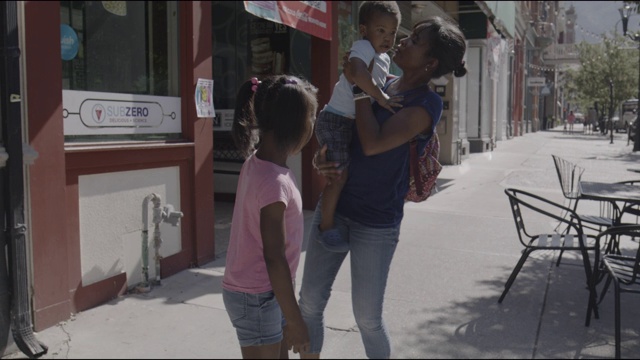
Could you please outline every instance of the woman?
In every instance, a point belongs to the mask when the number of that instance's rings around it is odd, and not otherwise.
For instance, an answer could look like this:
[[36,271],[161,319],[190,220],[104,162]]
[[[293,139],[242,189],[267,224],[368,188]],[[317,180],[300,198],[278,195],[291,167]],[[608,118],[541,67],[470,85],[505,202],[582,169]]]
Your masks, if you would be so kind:
[[[382,318],[383,301],[389,269],[399,238],[400,225],[403,215],[404,198],[408,190],[409,166],[409,141],[417,136],[421,152],[434,131],[442,113],[442,99],[427,87],[430,80],[453,72],[456,77],[466,74],[463,59],[466,49],[464,36],[455,24],[437,17],[416,23],[410,36],[399,42],[393,59],[404,75],[387,82],[384,89],[389,96],[403,105],[394,113],[372,102],[356,88],[356,126],[351,147],[352,158],[349,173],[336,210],[335,225],[341,232],[342,237],[348,241],[351,254],[352,300],[354,314],[368,358],[389,358],[391,354],[390,339]],[[337,273],[347,253],[330,252],[318,242],[322,205],[320,201],[315,211],[306,258],[299,303],[302,314],[308,327],[311,344],[309,352],[301,354],[305,358],[319,358],[323,342],[324,319],[323,314]],[[330,180],[340,175],[337,164],[325,162],[325,147],[314,158],[314,167]],[[350,81],[352,77],[350,62],[344,61],[344,74]]]

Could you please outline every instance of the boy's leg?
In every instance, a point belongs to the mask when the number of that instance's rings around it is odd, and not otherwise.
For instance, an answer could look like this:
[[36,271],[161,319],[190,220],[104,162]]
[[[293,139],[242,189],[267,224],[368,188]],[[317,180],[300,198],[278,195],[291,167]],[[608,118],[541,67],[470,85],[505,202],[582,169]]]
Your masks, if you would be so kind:
[[348,251],[348,244],[335,226],[334,218],[337,205],[342,190],[346,182],[347,176],[347,169],[350,159],[350,142],[352,137],[353,119],[329,112],[323,111],[320,115],[318,121],[322,120],[321,127],[316,126],[316,134],[319,139],[325,139],[324,143],[328,145],[327,160],[333,162],[337,163],[342,172],[339,178],[333,180],[325,185],[323,192],[321,196],[322,205],[320,213],[321,219],[318,229],[320,234],[319,240],[328,250],[338,252],[344,252]]
[[334,228],[334,221],[335,211],[340,194],[344,186],[347,173],[346,167],[343,171],[341,176],[330,183],[326,184],[322,194],[322,206],[321,210],[322,218],[319,228],[321,231],[325,231]]
[[[350,249],[348,243],[339,229],[335,225],[335,210],[342,190],[346,181],[347,171],[345,167],[339,179],[334,180],[331,184],[327,184],[322,195],[321,221],[318,227],[319,233],[319,240],[327,250],[335,252],[346,252]],[[325,200],[328,200],[328,211],[325,207]]]

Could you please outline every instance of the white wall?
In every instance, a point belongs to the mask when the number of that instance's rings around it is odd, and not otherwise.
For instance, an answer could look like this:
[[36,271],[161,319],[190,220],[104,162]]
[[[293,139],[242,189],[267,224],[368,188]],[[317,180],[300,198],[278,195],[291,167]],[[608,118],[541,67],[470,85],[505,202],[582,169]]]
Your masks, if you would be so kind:
[[[184,212],[180,205],[179,167],[161,168],[88,175],[80,176],[78,186],[82,285],[86,286],[121,273],[127,273],[127,283],[129,287],[135,286],[142,281],[142,233],[143,223],[142,214],[143,202],[146,196],[155,193],[162,198],[161,208],[170,203],[176,210]],[[160,226],[162,243],[159,254],[164,257],[178,253],[181,249],[181,241],[180,228],[163,222]],[[151,220],[153,203],[149,202],[148,208],[149,244],[149,279],[155,279],[155,266],[153,242],[153,233],[154,225]]]
[[481,103],[482,83],[481,79],[482,75],[482,67],[484,64],[482,54],[482,48],[478,46],[469,46],[467,49],[467,63],[468,68],[467,81],[467,124],[466,128],[468,137],[471,138],[480,138],[480,124],[481,120],[480,115]]

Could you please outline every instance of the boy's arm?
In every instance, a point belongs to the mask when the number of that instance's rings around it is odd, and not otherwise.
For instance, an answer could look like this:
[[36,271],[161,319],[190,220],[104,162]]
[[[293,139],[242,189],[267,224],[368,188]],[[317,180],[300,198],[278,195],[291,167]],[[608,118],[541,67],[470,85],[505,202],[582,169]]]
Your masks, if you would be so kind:
[[355,57],[348,60],[350,63],[350,73],[344,75],[351,81],[360,88],[368,95],[375,99],[379,105],[385,108],[395,114],[393,107],[403,107],[398,101],[397,97],[390,98],[381,88],[376,85],[368,69],[368,66],[362,59]]
[[362,59],[356,57],[350,58],[352,72],[351,73],[353,82],[365,92],[373,98],[378,101],[384,101],[389,98],[382,90],[381,88],[376,85],[368,68],[369,65],[365,63]]

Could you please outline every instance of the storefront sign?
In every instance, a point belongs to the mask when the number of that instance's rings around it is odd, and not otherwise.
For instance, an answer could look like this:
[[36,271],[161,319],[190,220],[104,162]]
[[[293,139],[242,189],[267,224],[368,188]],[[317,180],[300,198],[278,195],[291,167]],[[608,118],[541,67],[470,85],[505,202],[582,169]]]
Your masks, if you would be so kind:
[[133,134],[181,133],[180,98],[155,96],[63,90],[63,107],[64,135],[100,135]]
[[535,87],[544,86],[546,83],[546,79],[543,77],[529,77],[527,80],[527,86],[531,87]]
[[296,29],[326,40],[331,40],[331,9],[332,3],[329,1],[244,1],[245,10],[253,15],[279,23],[284,24]]

